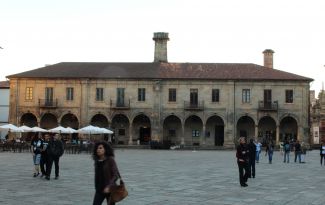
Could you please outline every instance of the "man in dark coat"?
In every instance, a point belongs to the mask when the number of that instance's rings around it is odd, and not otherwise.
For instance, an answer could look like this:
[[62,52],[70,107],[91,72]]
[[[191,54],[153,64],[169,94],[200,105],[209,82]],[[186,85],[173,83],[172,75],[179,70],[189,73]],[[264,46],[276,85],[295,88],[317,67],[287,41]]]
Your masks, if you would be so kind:
[[249,154],[249,169],[248,178],[252,178],[251,177],[255,178],[255,167],[256,151],[256,146],[253,139],[250,139],[250,143],[248,144]]
[[59,175],[59,160],[62,155],[63,155],[64,151],[64,147],[59,135],[60,134],[55,134],[55,136],[49,141],[47,150],[48,154],[48,158],[46,168],[46,179],[49,180],[50,180],[51,171],[53,163],[54,161],[55,167],[55,179],[58,179]]

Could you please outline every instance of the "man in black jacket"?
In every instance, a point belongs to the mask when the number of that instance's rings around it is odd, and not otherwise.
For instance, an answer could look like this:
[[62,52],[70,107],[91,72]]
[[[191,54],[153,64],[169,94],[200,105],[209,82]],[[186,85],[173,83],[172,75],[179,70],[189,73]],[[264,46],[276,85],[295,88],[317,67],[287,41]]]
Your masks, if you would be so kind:
[[249,169],[248,178],[252,178],[251,177],[255,178],[255,167],[256,151],[256,146],[253,139],[250,139],[250,143],[248,144],[249,154]]
[[244,137],[240,137],[239,142],[240,143],[237,147],[236,158],[237,156],[237,162],[239,170],[239,174],[240,184],[242,187],[247,187],[248,185],[246,184],[248,177],[248,171],[249,151],[247,147],[245,138]]
[[64,151],[64,149],[62,141],[61,142],[59,134],[55,134],[55,136],[49,141],[47,150],[48,156],[46,172],[46,179],[49,180],[50,180],[51,171],[53,163],[54,160],[55,168],[55,179],[58,179],[59,175],[59,160],[62,155],[63,155]]

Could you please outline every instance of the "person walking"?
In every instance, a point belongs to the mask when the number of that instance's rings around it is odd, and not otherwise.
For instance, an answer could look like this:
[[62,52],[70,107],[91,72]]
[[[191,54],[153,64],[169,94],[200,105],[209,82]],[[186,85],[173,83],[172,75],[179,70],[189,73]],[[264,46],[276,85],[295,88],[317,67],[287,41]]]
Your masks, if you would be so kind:
[[236,158],[237,156],[237,162],[239,170],[239,178],[240,184],[242,187],[246,187],[248,186],[246,182],[247,182],[249,172],[248,167],[249,155],[249,151],[247,147],[245,137],[240,137],[239,140],[239,144],[237,147]]
[[266,148],[266,151],[265,156],[268,155],[269,160],[269,164],[272,164],[272,161],[274,149],[274,145],[272,139],[268,144]]
[[301,162],[301,145],[299,141],[300,140],[296,140],[296,143],[294,145],[295,161],[294,159],[295,164],[297,161],[297,156],[300,164]]
[[306,162],[305,159],[307,151],[307,148],[305,142],[302,142],[301,145],[301,163],[305,163]]
[[287,163],[289,163],[290,149],[291,151],[290,146],[290,144],[288,140],[286,140],[283,145],[284,153],[284,161],[282,162]]
[[31,150],[33,154],[33,156],[34,172],[33,177],[37,177],[40,173],[40,165],[41,155],[41,151],[43,147],[43,141],[40,137],[39,139],[38,133],[36,133],[32,141],[31,142]]
[[252,178],[251,177],[255,178],[255,167],[256,151],[256,146],[253,139],[250,139],[250,143],[248,144],[249,154],[249,171],[248,178]]
[[323,162],[322,164],[324,158],[324,166],[325,164],[325,143],[323,142],[322,141],[320,148],[320,163],[322,167]]
[[256,145],[256,163],[259,163],[260,156],[262,144],[258,141],[257,142],[255,145]]
[[54,161],[55,169],[55,179],[58,179],[59,177],[59,160],[62,155],[63,155],[64,151],[63,143],[62,142],[60,138],[59,134],[55,134],[53,138],[49,141],[47,150],[48,158],[46,166],[46,179],[49,180],[50,180],[51,171],[53,163]]
[[108,205],[113,205],[116,203],[111,202],[110,197],[110,192],[112,187],[116,185],[116,182],[120,175],[114,157],[114,151],[112,147],[106,142],[102,141],[96,143],[94,147],[92,157],[94,161],[95,173],[95,195],[93,201],[93,205],[101,205],[106,198]]

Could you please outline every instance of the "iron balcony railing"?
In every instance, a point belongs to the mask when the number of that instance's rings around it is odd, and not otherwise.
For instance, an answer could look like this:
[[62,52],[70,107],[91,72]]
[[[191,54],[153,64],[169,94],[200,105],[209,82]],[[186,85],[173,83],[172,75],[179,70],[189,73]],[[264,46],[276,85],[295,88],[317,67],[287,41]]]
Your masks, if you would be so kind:
[[124,99],[124,101],[118,101],[114,99],[111,99],[110,102],[110,107],[113,109],[130,109],[130,99]]
[[58,104],[58,99],[39,99],[39,107],[52,108],[57,108]]
[[192,102],[188,101],[184,101],[184,109],[187,110],[204,110],[204,101]]
[[270,102],[263,101],[259,101],[258,108],[259,110],[264,111],[277,111],[278,109],[278,101]]

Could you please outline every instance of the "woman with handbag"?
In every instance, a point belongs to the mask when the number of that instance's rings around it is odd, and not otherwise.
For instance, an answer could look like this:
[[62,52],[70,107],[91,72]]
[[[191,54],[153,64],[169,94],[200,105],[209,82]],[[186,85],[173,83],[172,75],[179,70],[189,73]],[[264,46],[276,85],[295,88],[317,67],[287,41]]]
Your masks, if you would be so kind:
[[116,187],[116,181],[119,177],[119,173],[114,157],[114,152],[112,147],[108,143],[104,142],[99,142],[95,144],[93,152],[93,157],[95,168],[95,189],[96,191],[93,202],[93,205],[101,205],[106,198],[108,205],[112,205],[116,204],[111,200],[111,194],[112,190]]

